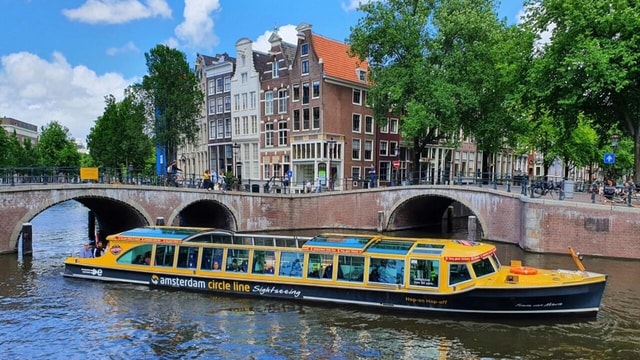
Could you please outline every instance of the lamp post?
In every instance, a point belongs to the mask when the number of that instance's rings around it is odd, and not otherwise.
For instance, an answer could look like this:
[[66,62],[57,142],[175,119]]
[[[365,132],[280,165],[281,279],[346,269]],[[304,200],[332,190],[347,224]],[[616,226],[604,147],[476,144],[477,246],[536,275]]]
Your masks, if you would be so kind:
[[240,170],[241,162],[238,153],[241,146],[240,144],[235,143],[232,145],[233,151],[234,175],[234,177],[237,179],[238,183],[236,184],[238,189],[239,189],[241,178],[241,168]]
[[328,159],[327,180],[327,186],[329,190],[333,190],[333,181],[331,171],[331,162],[333,153],[335,150],[336,140],[332,137],[327,141],[328,147]]

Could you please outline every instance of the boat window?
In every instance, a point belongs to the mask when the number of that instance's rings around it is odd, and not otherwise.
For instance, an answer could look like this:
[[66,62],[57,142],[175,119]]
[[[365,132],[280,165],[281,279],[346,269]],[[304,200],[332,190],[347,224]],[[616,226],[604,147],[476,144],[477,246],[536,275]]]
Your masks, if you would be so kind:
[[486,275],[491,274],[495,272],[495,269],[494,269],[490,259],[489,258],[485,258],[485,259],[480,260],[472,264],[472,267],[477,278]]
[[449,285],[453,285],[462,282],[470,280],[471,278],[470,274],[468,270],[467,264],[449,264]]
[[175,255],[175,245],[156,245],[156,258],[157,266],[172,267]]
[[230,272],[247,272],[248,268],[249,250],[239,249],[228,249],[227,258],[227,263],[225,269]]
[[310,253],[309,258],[307,272],[307,278],[315,278],[332,279],[333,275],[333,254],[322,254]]
[[204,243],[211,243],[212,241],[212,234],[204,234],[200,235],[185,241],[185,242]]
[[273,247],[274,245],[274,238],[272,237],[256,237],[255,236],[254,241],[255,246],[264,246]]
[[417,244],[415,248],[413,249],[412,253],[417,254],[423,254],[438,255],[442,254],[444,247],[444,245],[440,244]]
[[338,270],[337,279],[343,281],[357,282],[361,283],[363,282],[364,262],[364,257],[356,256],[339,256],[339,265]]
[[264,274],[271,275],[274,273],[275,259],[275,251],[271,250],[254,250],[253,261],[252,273],[257,274]]
[[203,253],[201,267],[202,270],[208,270],[219,271],[223,268],[221,267],[223,256],[223,250],[225,249],[219,248],[204,248]]
[[368,281],[373,282],[393,284],[404,284],[404,260],[389,259],[383,258],[371,258],[370,261]]
[[491,257],[492,258],[496,268],[498,271],[501,267],[501,264],[499,260],[499,259],[495,253],[493,253]]
[[178,259],[177,268],[196,268],[197,263],[198,259],[198,248],[189,246],[180,246],[178,252]]
[[278,274],[282,276],[301,277],[303,268],[302,268],[304,253],[298,252],[281,252],[280,259],[280,268]]
[[137,246],[124,253],[117,259],[117,263],[122,264],[150,265],[150,263],[147,263],[143,260],[148,256],[150,260],[152,249],[152,244],[145,244],[143,245]]
[[411,263],[410,270],[410,285],[424,286],[431,287],[438,287],[439,269],[439,260],[415,259],[411,259],[410,262]]
[[233,239],[233,244],[238,245],[254,245],[253,242],[253,236],[235,236]]
[[288,238],[276,238],[276,246],[279,247],[297,248],[302,247],[303,244],[306,243],[307,239],[294,237],[295,238],[290,238],[286,237]]
[[232,237],[230,234],[226,234],[214,233],[215,234],[211,234],[211,242],[217,244],[231,244],[232,242]]
[[383,240],[370,246],[366,251],[372,253],[391,254],[398,254],[405,255],[414,243],[414,242],[384,240]]

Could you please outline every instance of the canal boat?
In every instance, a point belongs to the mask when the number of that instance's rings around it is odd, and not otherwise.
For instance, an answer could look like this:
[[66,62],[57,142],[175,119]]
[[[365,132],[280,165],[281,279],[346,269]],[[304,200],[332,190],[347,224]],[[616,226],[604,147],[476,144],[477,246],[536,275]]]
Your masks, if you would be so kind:
[[108,236],[105,254],[97,258],[68,257],[64,262],[64,277],[143,284],[151,287],[226,294],[357,305],[405,311],[411,313],[451,313],[486,315],[536,315],[564,314],[593,316],[599,311],[606,283],[606,275],[587,271],[573,250],[569,249],[578,270],[547,270],[524,266],[518,260],[503,266],[496,255],[496,248],[492,244],[462,240],[393,237],[377,234],[366,235],[327,233],[312,237],[241,233],[217,229],[156,226],[137,228]]

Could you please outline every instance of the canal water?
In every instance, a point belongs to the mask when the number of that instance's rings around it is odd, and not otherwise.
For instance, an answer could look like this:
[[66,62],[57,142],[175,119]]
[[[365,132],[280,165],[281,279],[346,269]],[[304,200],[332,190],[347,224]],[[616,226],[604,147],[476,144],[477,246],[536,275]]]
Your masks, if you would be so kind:
[[[338,306],[320,306],[262,299],[243,299],[181,292],[150,290],[146,287],[68,279],[61,277],[63,259],[69,254],[78,251],[87,233],[87,209],[78,203],[70,201],[47,210],[33,220],[34,255],[30,259],[13,254],[0,256],[0,358],[5,359],[298,359],[634,359],[640,358],[640,262],[587,257],[585,264],[589,270],[608,273],[609,278],[601,312],[594,320],[549,320],[541,321],[444,318],[404,315]],[[518,248],[510,245],[499,245],[499,256],[505,264],[513,257],[533,266],[576,268],[568,255],[523,254]]]

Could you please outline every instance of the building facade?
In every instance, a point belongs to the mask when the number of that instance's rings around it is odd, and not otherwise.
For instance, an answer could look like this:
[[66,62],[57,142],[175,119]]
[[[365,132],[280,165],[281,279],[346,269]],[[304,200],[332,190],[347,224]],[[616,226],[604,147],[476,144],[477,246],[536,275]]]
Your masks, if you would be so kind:
[[13,118],[5,117],[0,117],[0,126],[5,129],[6,132],[10,137],[14,132],[21,144],[24,144],[27,139],[35,146],[38,141],[38,126],[24,122]]

